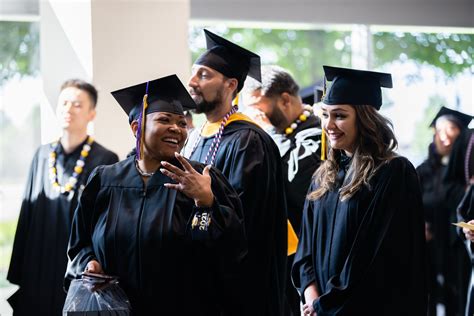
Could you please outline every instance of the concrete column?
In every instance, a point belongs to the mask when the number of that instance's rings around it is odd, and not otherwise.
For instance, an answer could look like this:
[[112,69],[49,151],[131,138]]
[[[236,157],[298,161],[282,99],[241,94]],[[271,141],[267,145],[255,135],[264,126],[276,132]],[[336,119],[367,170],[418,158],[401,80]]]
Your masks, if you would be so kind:
[[58,136],[58,130],[53,121],[60,84],[65,80],[75,76],[92,82],[99,91],[98,113],[93,129],[95,138],[103,145],[116,151],[122,159],[135,143],[129,127],[127,117],[110,94],[111,91],[140,82],[175,73],[185,82],[190,72],[190,54],[188,46],[188,22],[190,14],[190,0],[133,0],[123,1],[101,0],[45,0],[40,3],[41,25],[41,70],[43,78],[44,96],[42,104],[42,141],[46,142]]
[[352,61],[352,68],[362,69],[366,69],[371,70],[373,63],[373,52],[372,37],[369,25],[353,25],[352,30],[351,39]]

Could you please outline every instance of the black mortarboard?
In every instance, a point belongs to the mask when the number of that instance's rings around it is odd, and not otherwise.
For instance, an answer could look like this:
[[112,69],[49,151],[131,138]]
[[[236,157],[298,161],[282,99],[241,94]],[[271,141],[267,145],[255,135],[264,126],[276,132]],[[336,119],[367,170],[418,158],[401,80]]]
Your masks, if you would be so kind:
[[237,90],[240,91],[242,88],[247,75],[261,82],[260,61],[260,57],[254,53],[239,46],[207,30],[204,30],[206,38],[207,50],[195,62],[195,64],[209,67],[221,73],[229,78],[236,78],[238,81],[238,86]]
[[326,66],[323,66],[326,79],[332,82],[323,99],[323,103],[330,105],[340,104],[361,105],[370,105],[379,110],[382,104],[382,98],[381,87],[392,88],[392,81],[391,74],[376,72]]
[[450,109],[446,107],[442,106],[432,121],[430,125],[430,127],[435,127],[436,122],[440,117],[444,117],[449,120],[454,122],[462,129],[467,128],[471,121],[473,117],[474,116],[470,115],[454,110]]
[[323,88],[321,85],[317,84],[313,84],[304,88],[299,91],[299,94],[304,104],[312,105],[316,103],[320,102],[323,94]]
[[176,75],[168,76],[135,85],[111,92],[111,93],[125,112],[129,115],[129,123],[137,119],[142,110],[143,100],[146,93],[147,95],[147,103],[146,114],[157,112],[166,112],[183,115],[183,110],[196,109],[196,104],[189,94],[187,90]]
[[189,94],[187,90],[176,75],[171,75],[165,77],[142,83],[111,92],[111,93],[125,112],[129,117],[129,123],[131,124],[133,120],[138,120],[138,125],[137,142],[136,147],[138,159],[140,159],[142,152],[142,138],[146,120],[142,120],[144,115],[156,112],[165,112],[184,115],[184,110],[196,109],[196,104]]

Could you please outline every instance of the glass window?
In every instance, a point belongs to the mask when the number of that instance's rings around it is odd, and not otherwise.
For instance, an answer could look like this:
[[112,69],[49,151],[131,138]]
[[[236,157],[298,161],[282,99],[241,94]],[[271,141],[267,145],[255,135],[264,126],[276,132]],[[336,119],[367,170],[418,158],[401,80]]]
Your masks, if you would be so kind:
[[[6,280],[6,274],[8,269],[15,230],[29,166],[36,149],[40,144],[40,110],[41,82],[39,78],[39,24],[35,22],[14,22],[0,21],[0,36],[1,40],[0,49],[0,294],[9,296],[15,287]],[[5,299],[8,297],[1,297],[0,302],[0,315],[12,311]]]

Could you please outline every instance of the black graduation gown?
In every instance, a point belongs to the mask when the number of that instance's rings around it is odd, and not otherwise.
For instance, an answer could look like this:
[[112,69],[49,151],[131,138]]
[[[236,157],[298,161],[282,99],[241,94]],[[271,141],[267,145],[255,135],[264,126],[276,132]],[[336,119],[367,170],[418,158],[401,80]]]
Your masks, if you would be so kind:
[[[335,189],[316,201],[306,201],[304,210],[301,237],[293,267],[293,281],[302,296],[308,285],[315,282],[320,297],[314,301],[313,305],[318,316],[335,315],[425,315],[426,309],[425,251],[423,213],[418,180],[415,170],[409,161],[402,157],[397,157],[381,167],[370,181],[371,189],[364,187],[348,200],[340,201],[339,184]],[[342,181],[345,175],[345,169],[341,168],[337,177]],[[311,191],[317,187],[313,183]]]
[[[457,210],[458,217],[458,221],[462,221],[467,222],[474,219],[474,184],[471,183],[468,187],[463,198],[460,203]],[[459,233],[461,237],[464,241],[466,248],[470,258],[471,266],[471,281],[468,287],[468,291],[466,307],[466,311],[465,315],[474,315],[474,289],[473,285],[474,271],[474,242],[466,240],[464,234],[460,228]]]
[[436,154],[434,144],[430,145],[428,159],[421,164],[417,169],[422,190],[423,203],[425,212],[425,220],[428,224],[433,236],[432,240],[427,242],[429,278],[430,301],[429,305],[430,315],[436,315],[436,304],[441,303],[445,305],[447,315],[463,315],[466,302],[467,290],[470,273],[470,263],[468,255],[462,241],[457,234],[456,227],[451,224],[457,221],[456,209],[463,196],[465,190],[464,161],[466,148],[464,141],[465,136],[463,132],[454,142],[448,165],[442,165],[440,157]]
[[[226,287],[239,277],[239,265],[246,253],[246,243],[240,199],[225,178],[215,169],[211,168],[212,188],[215,198],[213,206],[208,209],[194,207],[194,201],[178,191],[167,188],[162,184],[173,182],[160,172],[155,173],[145,185],[135,166],[134,155],[116,164],[97,168],[92,174],[80,200],[73,222],[68,254],[71,261],[66,274],[66,287],[71,279],[80,277],[88,262],[93,259],[99,262],[106,274],[118,276],[120,284],[130,299],[133,315],[218,315],[228,307],[233,297]],[[211,212],[211,221],[209,232],[199,235],[198,227],[191,229],[192,220],[196,212]],[[204,165],[191,162],[196,171],[202,172]],[[176,165],[178,161],[170,161]]]
[[[13,294],[9,301],[12,306],[15,316],[22,315],[43,315],[47,316],[62,315],[62,309],[66,295],[63,289],[63,280],[67,262],[67,247],[73,214],[76,207],[78,198],[89,175],[96,166],[104,164],[111,164],[118,161],[118,156],[94,141],[88,156],[85,161],[83,172],[79,178],[74,192],[67,195],[61,194],[53,188],[49,176],[49,155],[52,149],[52,144],[40,146],[35,155],[32,162],[22,203],[7,278],[11,283],[19,285],[19,290]],[[58,172],[58,182],[63,185],[72,174],[74,167],[82,149],[83,143],[70,154],[65,154],[62,145],[58,145],[56,165]]]
[[283,176],[285,183],[288,217],[297,235],[300,230],[302,216],[302,212],[308,189],[311,183],[312,176],[321,163],[320,157],[321,153],[320,145],[321,139],[321,129],[318,120],[315,116],[309,116],[307,120],[299,124],[293,133],[288,136],[284,134],[271,134],[271,135],[279,149],[283,164]]
[[[312,176],[321,163],[320,157],[321,151],[320,145],[321,139],[321,131],[319,120],[314,116],[309,116],[306,121],[300,123],[293,133],[289,135],[278,133],[270,133],[272,137],[279,149],[283,165],[283,176],[285,184],[288,218],[296,234],[299,234],[301,223],[304,204],[307,192],[311,182]],[[288,256],[286,295],[288,303],[288,308],[285,313],[287,316],[300,314],[300,300],[299,295],[290,280],[292,262],[293,264],[294,254]]]
[[[239,119],[228,124],[224,129],[215,161],[215,167],[222,171],[239,195],[243,206],[246,230],[248,241],[248,255],[245,265],[245,277],[241,286],[242,302],[242,309],[239,315],[282,315],[283,309],[286,272],[287,242],[287,218],[284,185],[282,177],[281,160],[279,156],[278,149],[271,137],[255,124]],[[200,141],[191,157],[192,160],[204,161],[214,137],[203,137]],[[188,146],[193,146],[192,136]]]

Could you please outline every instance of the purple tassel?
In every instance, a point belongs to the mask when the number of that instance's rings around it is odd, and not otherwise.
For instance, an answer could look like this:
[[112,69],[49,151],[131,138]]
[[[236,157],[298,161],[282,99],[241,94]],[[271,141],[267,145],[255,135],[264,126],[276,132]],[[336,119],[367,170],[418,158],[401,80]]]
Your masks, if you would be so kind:
[[140,112],[138,119],[138,130],[136,136],[136,159],[139,160],[142,158],[140,154],[140,144],[142,133],[141,134],[142,116],[142,112]]
[[[139,161],[142,157],[141,156],[141,143],[142,133],[143,115],[143,108],[145,105],[143,101],[141,108],[142,108],[142,110],[140,112],[138,119],[138,129],[136,137],[136,156]],[[149,87],[149,82],[148,80],[146,87],[145,95],[149,94],[148,93]]]

